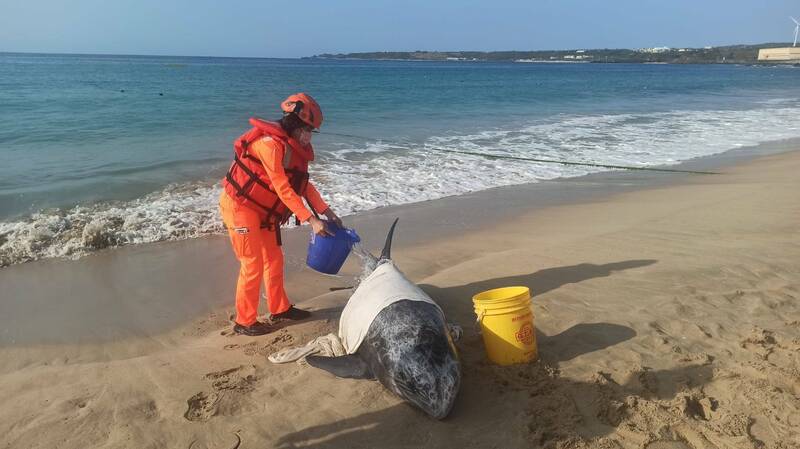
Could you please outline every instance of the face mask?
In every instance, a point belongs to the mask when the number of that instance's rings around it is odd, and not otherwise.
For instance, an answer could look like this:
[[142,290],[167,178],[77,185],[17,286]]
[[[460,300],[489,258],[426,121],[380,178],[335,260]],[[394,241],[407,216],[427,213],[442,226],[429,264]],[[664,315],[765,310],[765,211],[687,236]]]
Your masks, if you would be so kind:
[[311,131],[306,129],[297,129],[293,134],[295,135],[293,136],[301,145],[305,146],[309,145],[311,141],[312,135]]

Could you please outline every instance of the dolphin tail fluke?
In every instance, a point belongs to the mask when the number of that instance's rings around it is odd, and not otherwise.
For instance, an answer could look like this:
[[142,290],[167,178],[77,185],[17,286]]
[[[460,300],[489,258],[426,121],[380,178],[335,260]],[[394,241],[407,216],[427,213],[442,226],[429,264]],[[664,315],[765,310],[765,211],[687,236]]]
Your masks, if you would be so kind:
[[393,223],[388,233],[384,247],[381,254],[380,259],[391,259],[391,248],[393,236],[394,231],[399,218],[396,218]]
[[306,359],[309,365],[327,371],[336,376],[341,378],[364,379],[374,379],[375,377],[366,363],[360,358],[353,354],[337,357],[308,356]]

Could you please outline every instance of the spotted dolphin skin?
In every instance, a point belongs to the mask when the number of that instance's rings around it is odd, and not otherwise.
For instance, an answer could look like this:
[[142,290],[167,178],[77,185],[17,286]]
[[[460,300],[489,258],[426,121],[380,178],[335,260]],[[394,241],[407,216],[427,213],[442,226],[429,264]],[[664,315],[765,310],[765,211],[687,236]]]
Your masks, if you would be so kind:
[[389,231],[380,259],[373,256],[374,271],[365,278],[354,292],[341,314],[339,334],[348,354],[340,357],[310,356],[306,359],[310,365],[327,371],[341,378],[377,379],[383,386],[436,419],[443,419],[450,413],[460,387],[461,374],[458,356],[446,324],[444,314],[431,298],[403,275],[395,266],[390,256],[392,239],[397,219]]

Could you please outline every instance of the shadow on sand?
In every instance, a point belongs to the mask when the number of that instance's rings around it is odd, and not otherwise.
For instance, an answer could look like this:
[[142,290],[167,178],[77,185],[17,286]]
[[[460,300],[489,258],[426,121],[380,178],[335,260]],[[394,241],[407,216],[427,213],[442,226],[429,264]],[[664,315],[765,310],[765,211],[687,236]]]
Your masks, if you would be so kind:
[[[465,383],[453,414],[444,421],[431,420],[407,404],[401,403],[376,411],[326,424],[304,428],[280,438],[275,445],[280,448],[377,448],[433,447],[462,448],[492,447],[503,448],[558,447],[562,444],[598,438],[611,434],[625,421],[637,422],[636,414],[643,415],[642,409],[679,409],[685,398],[678,395],[687,387],[698,388],[712,379],[712,367],[705,365],[694,365],[663,371],[643,370],[632,374],[621,385],[601,375],[590,381],[579,381],[562,378],[548,364],[538,363],[512,367],[466,367]],[[687,402],[686,408],[676,411],[687,416],[699,412],[696,403]]]
[[436,300],[445,302],[452,301],[466,301],[469,307],[472,296],[479,292],[496,288],[521,285],[530,287],[533,297],[556,289],[564,285],[578,283],[590,279],[606,277],[620,271],[648,266],[657,263],[657,260],[649,259],[641,259],[639,260],[630,260],[599,265],[586,263],[568,266],[549,268],[543,269],[529,274],[503,277],[479,281],[455,287],[440,288],[425,284],[419,285]]
[[[586,280],[611,276],[615,272],[648,266],[657,263],[652,259],[639,259],[603,264],[581,264],[543,269],[526,275],[510,276],[479,281],[459,286],[442,288],[424,284],[420,286],[445,309],[449,320],[464,324],[473,322],[475,317],[471,300],[472,296],[482,291],[515,285],[528,286],[534,296],[554,290],[564,285],[578,283]],[[549,363],[567,361],[584,354],[603,349],[633,338],[636,334],[630,327],[609,323],[580,323],[556,335],[546,336],[537,329],[537,341],[542,358]]]

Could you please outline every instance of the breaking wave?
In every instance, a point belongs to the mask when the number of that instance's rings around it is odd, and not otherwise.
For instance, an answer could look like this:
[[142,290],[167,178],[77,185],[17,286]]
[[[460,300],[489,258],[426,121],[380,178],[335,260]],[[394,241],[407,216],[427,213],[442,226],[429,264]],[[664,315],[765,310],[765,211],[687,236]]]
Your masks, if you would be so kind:
[[[757,109],[745,110],[692,111],[584,116],[561,116],[509,130],[497,129],[435,137],[419,142],[353,141],[327,152],[320,148],[318,160],[312,168],[312,180],[341,216],[380,207],[429,200],[502,186],[535,182],[562,177],[573,177],[603,170],[599,168],[579,167],[486,158],[440,151],[457,150],[509,156],[557,159],[596,163],[647,166],[671,164],[697,157],[720,153],[733,148],[800,136],[800,106],[796,100],[770,100]],[[132,201],[99,203],[58,210],[44,210],[23,219],[0,223],[0,267],[48,257],[76,258],[100,249],[125,245],[192,238],[224,231],[216,208],[220,185],[196,182],[171,186]]]

